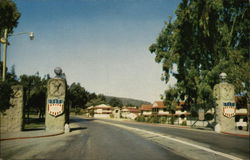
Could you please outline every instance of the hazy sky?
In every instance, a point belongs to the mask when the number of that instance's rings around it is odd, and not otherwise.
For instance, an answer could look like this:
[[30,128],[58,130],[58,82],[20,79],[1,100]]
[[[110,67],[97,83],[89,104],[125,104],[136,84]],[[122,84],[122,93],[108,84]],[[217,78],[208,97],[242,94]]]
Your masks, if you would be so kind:
[[163,27],[169,16],[174,16],[174,12],[178,5],[179,1],[175,0],[14,0],[17,4],[18,9],[22,14],[18,26],[15,30],[15,33],[27,31],[31,31],[35,32],[35,39],[31,42],[26,35],[9,37],[11,45],[8,47],[7,66],[15,65],[17,74],[35,74],[38,70],[41,77],[48,73],[54,77],[53,69],[58,66],[62,68],[66,75],[69,84],[75,82],[79,82],[86,90],[107,95],[132,98],[146,100],[152,102],[160,99],[160,96],[168,86],[160,80],[162,69],[160,64],[155,63],[154,58],[155,56],[148,51],[148,47],[154,42]]

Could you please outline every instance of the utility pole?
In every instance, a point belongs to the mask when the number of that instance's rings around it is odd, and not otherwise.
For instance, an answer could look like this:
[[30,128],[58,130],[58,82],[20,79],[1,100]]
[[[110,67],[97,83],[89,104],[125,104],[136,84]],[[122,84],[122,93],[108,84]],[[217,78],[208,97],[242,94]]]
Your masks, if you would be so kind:
[[5,81],[6,75],[6,66],[7,54],[6,56],[7,52],[7,48],[8,40],[7,41],[8,37],[8,29],[5,29],[4,31],[4,35],[3,39],[1,39],[2,44],[3,42],[3,62],[2,77],[2,81]]

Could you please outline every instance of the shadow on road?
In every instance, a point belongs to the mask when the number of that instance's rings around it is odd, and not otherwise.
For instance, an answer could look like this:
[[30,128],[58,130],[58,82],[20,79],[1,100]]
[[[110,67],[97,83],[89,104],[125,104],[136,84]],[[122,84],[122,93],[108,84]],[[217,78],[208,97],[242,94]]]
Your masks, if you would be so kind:
[[82,118],[72,117],[71,119],[70,117],[70,121],[69,119],[70,123],[77,122],[86,122],[96,120],[94,119],[86,119]]
[[87,127],[75,127],[77,128],[72,128],[70,129],[72,133],[74,131],[87,129]]

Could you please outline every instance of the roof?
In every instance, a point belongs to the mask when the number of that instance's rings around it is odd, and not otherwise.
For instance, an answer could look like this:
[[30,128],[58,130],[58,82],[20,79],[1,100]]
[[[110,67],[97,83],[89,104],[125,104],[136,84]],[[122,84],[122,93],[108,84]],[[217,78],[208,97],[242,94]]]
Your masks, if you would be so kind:
[[129,107],[127,108],[129,112],[134,113],[139,113],[141,111],[138,109],[133,107]]
[[95,106],[94,109],[112,109],[113,107],[103,104],[102,104]]
[[166,108],[166,107],[163,102],[164,101],[156,101],[153,103],[153,107],[151,108]]
[[140,111],[141,110],[142,111],[147,111],[152,110],[153,105],[151,104],[145,104],[141,105]]

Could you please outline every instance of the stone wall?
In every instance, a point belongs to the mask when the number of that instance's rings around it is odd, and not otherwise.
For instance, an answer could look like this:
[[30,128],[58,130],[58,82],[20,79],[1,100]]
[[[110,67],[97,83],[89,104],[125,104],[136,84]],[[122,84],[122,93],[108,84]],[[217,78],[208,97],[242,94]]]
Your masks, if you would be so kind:
[[0,113],[0,132],[2,133],[15,132],[22,131],[24,123],[23,122],[23,100],[23,88],[21,85],[17,85],[12,87],[13,93],[13,97],[11,97],[10,102],[11,105],[9,109],[7,109],[4,113]]

